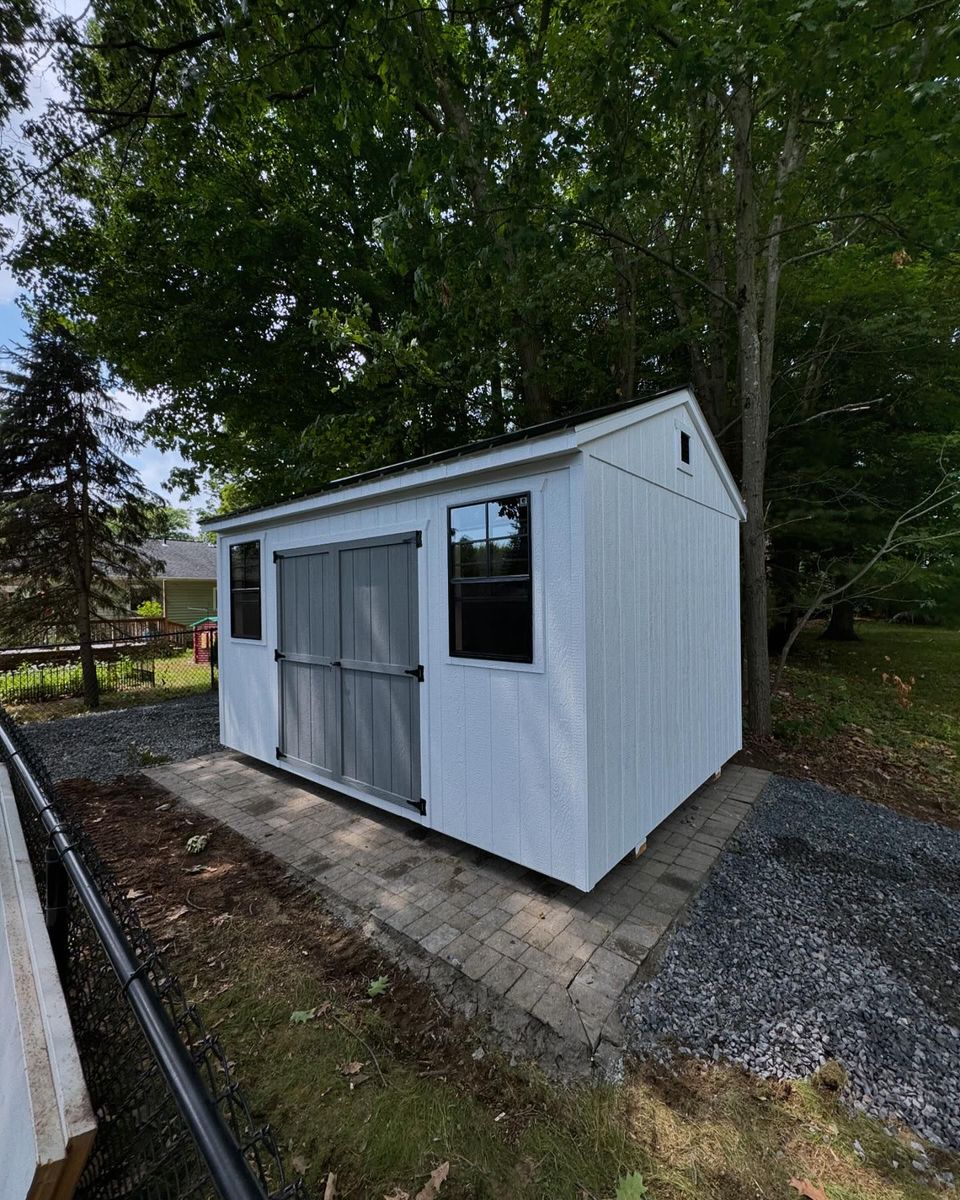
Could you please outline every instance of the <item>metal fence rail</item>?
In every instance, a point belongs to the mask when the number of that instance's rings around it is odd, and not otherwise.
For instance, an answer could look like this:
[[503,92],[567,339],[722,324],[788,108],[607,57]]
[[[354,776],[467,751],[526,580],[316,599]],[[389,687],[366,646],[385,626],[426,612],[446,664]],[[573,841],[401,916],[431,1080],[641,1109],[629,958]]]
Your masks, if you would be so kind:
[[[94,651],[101,694],[104,699],[120,693],[148,701],[159,700],[211,690],[217,687],[217,633],[215,627],[169,633],[146,632],[142,636],[114,640],[96,645]],[[78,649],[74,644],[0,649],[0,705],[35,704],[83,696],[83,682]]]
[[40,893],[45,898],[47,922],[86,1079],[98,1121],[97,1137],[76,1194],[79,1200],[287,1200],[307,1200],[302,1182],[286,1183],[280,1154],[268,1128],[258,1128],[232,1076],[219,1040],[207,1030],[197,1009],[187,1002],[176,978],[168,971],[152,939],[75,819],[71,820],[40,762],[35,758],[7,714],[0,710],[0,754],[7,764]]

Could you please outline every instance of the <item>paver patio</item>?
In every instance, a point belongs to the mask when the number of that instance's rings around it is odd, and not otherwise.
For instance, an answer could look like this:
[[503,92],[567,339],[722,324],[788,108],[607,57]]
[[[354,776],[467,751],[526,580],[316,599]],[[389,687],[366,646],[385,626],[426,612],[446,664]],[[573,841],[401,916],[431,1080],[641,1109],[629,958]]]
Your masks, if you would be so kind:
[[609,1064],[623,1044],[617,1003],[705,879],[715,859],[765,785],[769,773],[747,767],[728,765],[717,780],[704,785],[650,835],[645,854],[623,861],[588,894],[230,751],[147,770],[147,775],[183,802],[226,824],[285,863],[321,895],[326,906],[345,923],[358,926],[379,948],[429,982],[446,1004],[468,1016],[481,1015],[500,1039],[564,1072],[580,1071],[593,1059]]

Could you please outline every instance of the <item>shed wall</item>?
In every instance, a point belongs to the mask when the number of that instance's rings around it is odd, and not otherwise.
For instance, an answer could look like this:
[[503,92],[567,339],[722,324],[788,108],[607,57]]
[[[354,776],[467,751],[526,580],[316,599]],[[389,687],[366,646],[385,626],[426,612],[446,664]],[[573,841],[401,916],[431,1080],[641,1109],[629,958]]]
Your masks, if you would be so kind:
[[[424,544],[418,555],[421,654],[426,678],[421,688],[421,791],[428,805],[424,819],[408,808],[402,814],[471,844],[583,888],[587,886],[586,837],[585,621],[583,612],[582,467],[578,457],[572,464],[535,473],[459,478],[423,494],[388,502],[349,506],[286,523],[256,525],[218,540],[223,615],[220,634],[221,724],[223,743],[276,766],[278,719],[276,568],[272,560],[273,550],[421,529]],[[530,491],[534,598],[534,663],[516,664],[451,659],[448,650],[447,583],[447,506],[497,497],[515,491]],[[228,546],[256,537],[262,540],[262,639],[258,643],[231,638],[229,629]],[[391,804],[362,796],[375,805],[401,812]]]
[[677,469],[674,414],[668,414],[593,442],[586,450],[587,709],[589,772],[589,853],[591,886],[741,747],[738,547],[739,523],[729,496],[694,432],[693,474]]

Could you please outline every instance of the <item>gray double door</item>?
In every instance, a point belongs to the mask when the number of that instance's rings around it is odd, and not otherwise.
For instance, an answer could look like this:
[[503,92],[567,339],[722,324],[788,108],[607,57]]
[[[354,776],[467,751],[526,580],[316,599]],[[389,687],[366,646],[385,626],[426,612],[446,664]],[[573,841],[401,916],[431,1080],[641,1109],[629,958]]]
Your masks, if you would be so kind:
[[413,533],[277,552],[278,590],[278,658],[280,706],[280,756],[389,800],[420,807],[419,690],[422,671],[418,664],[417,536]]

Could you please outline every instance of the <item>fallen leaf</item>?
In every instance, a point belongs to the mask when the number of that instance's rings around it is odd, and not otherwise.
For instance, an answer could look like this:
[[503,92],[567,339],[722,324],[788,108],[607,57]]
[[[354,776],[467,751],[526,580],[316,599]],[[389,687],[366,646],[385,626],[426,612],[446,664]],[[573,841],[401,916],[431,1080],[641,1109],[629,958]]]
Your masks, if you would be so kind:
[[364,1065],[361,1061],[348,1061],[338,1065],[339,1072],[345,1076],[359,1075]]
[[390,1193],[384,1195],[383,1200],[410,1200],[410,1194],[406,1191],[398,1188]]
[[291,1159],[291,1164],[295,1172],[301,1176],[305,1174],[308,1168],[308,1163],[304,1156],[300,1155],[293,1155]]
[[450,1162],[446,1161],[436,1168],[431,1174],[423,1189],[418,1192],[414,1200],[434,1200],[439,1193],[441,1185],[449,1176]]
[[141,898],[147,894],[145,891],[132,888],[129,888],[125,894],[125,898],[129,900],[133,900]]
[[189,910],[187,906],[180,906],[167,914],[167,921],[174,921],[179,919],[183,916],[188,913]]
[[331,1171],[328,1175],[324,1191],[323,1200],[335,1200],[337,1174]]
[[307,1010],[300,1010],[292,1012],[289,1020],[291,1024],[304,1024],[316,1019],[317,1014],[317,1010],[314,1008]]
[[809,1180],[805,1178],[803,1179],[791,1178],[789,1182],[790,1186],[796,1190],[800,1195],[807,1198],[807,1200],[830,1200],[826,1192],[820,1187],[814,1184]]

